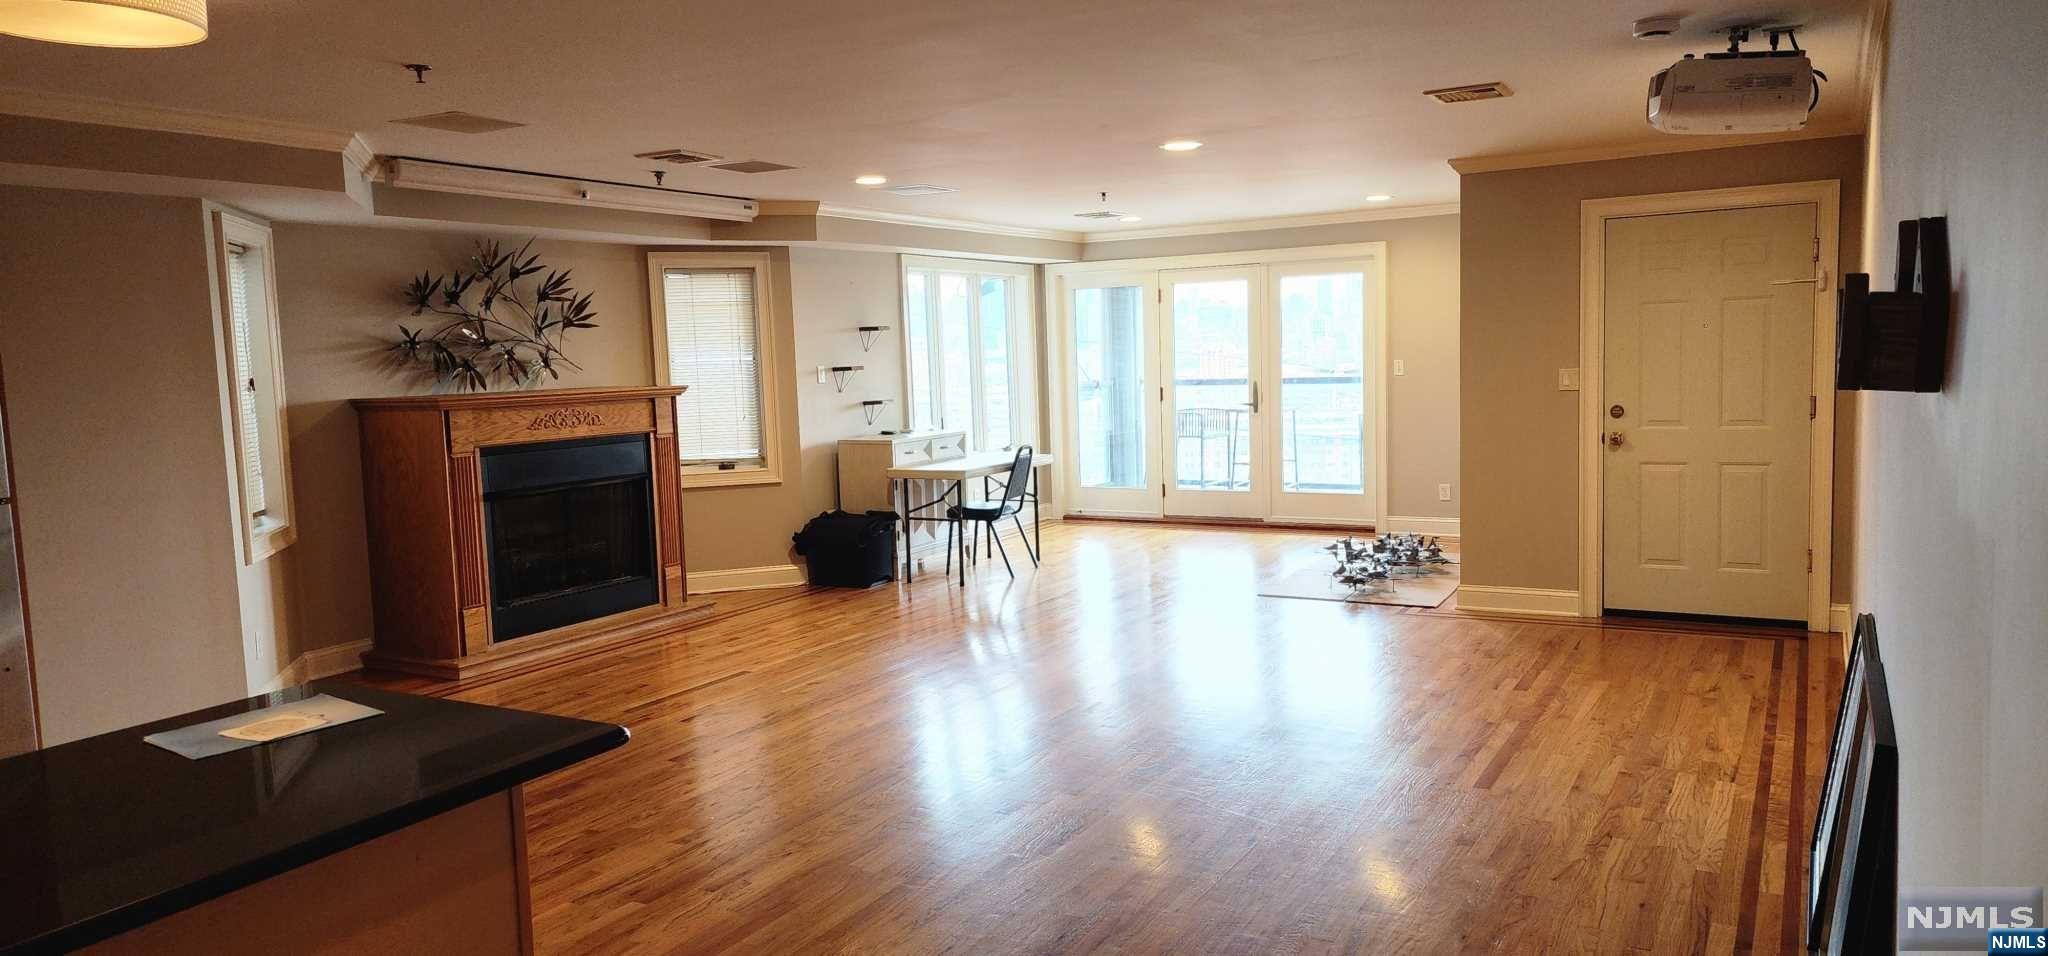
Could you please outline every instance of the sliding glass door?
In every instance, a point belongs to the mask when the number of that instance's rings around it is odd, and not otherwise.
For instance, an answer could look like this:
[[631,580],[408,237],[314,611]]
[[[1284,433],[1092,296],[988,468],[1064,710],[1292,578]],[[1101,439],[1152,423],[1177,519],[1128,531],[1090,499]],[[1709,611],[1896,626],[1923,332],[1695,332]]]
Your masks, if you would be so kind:
[[1073,459],[1067,470],[1072,509],[1081,513],[1349,524],[1375,521],[1383,344],[1379,340],[1379,272],[1373,259],[1332,259],[1110,273],[1081,267],[1064,275],[1068,387],[1065,416]]
[[1159,505],[1155,390],[1158,383],[1156,309],[1158,286],[1155,274],[1095,274],[1068,283],[1067,340],[1070,344],[1069,447],[1073,450],[1071,506],[1089,512],[1134,515],[1157,514]]

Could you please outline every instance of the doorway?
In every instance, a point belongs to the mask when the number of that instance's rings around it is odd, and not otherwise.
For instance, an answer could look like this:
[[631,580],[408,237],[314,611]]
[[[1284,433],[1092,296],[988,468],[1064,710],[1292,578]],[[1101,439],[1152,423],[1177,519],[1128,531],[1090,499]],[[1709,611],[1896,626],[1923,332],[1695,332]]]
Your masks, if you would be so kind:
[[1835,183],[1822,183],[1586,202],[1582,418],[1588,442],[1582,468],[1582,613],[1641,612],[1789,621],[1825,630],[1832,471],[1831,263],[1834,259]]
[[1380,243],[1280,253],[1203,256],[1054,267],[1057,351],[1063,376],[1061,422],[1070,449],[1064,475],[1069,511],[1079,514],[1354,525],[1372,524],[1384,512],[1384,286]]

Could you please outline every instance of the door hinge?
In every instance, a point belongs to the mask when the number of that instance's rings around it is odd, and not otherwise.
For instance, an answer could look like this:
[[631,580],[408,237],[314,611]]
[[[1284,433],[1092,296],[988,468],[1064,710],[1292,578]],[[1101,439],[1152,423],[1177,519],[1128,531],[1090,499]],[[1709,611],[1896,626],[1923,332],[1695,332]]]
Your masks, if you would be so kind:
[[1809,394],[1809,420],[1817,420],[1817,395]]
[[1821,241],[1817,235],[1813,240],[1813,252],[1812,261],[1817,263],[1820,261]]
[[1806,555],[1807,559],[1807,572],[1812,574],[1813,568],[1813,553],[1812,549],[1807,549]]
[[1167,492],[1166,484],[1162,483],[1161,487],[1161,491],[1162,499],[1166,498]]

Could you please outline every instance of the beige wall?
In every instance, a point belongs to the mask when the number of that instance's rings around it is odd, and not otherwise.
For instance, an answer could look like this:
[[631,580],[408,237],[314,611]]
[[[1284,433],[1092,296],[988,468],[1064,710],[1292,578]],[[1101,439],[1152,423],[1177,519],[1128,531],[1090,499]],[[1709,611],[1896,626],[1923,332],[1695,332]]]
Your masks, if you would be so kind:
[[[399,323],[417,324],[397,293],[406,278],[425,270],[450,271],[470,252],[475,235],[410,229],[276,224],[277,267],[300,540],[289,551],[304,583],[296,589],[294,654],[372,636],[357,424],[348,399],[428,392],[430,380],[393,364],[386,348]],[[598,328],[571,332],[565,350],[583,371],[566,371],[556,387],[650,384],[653,376],[645,249],[633,245],[540,240],[533,247],[547,267],[573,270],[575,287],[595,295]],[[792,465],[782,485],[685,491],[686,564],[691,572],[789,563],[787,553],[801,471]],[[775,251],[780,347],[790,355],[786,257]],[[794,425],[785,425],[786,456],[795,454]]]
[[684,494],[686,527],[685,558],[693,589],[717,585],[697,576],[703,571],[757,568],[785,568],[795,563],[791,537],[806,520],[803,497],[805,475],[800,448],[797,401],[799,384],[791,369],[796,347],[792,315],[791,250],[779,247],[753,250],[770,253],[775,313],[773,320],[777,360],[783,370],[776,409],[781,427],[782,480],[779,484],[689,489]]
[[[799,404],[803,470],[802,512],[806,518],[837,506],[836,442],[840,439],[902,428],[903,355],[902,351],[899,256],[894,253],[799,247],[790,250],[796,344],[794,367]],[[864,365],[844,394],[816,381],[815,369],[822,365]],[[864,399],[888,399],[891,403],[872,426],[868,424],[858,403]],[[864,353],[855,327],[862,325],[890,326]]]
[[35,227],[0,230],[0,257],[10,281],[0,308],[0,361],[4,366],[39,703],[47,745],[245,696],[236,551],[219,378],[219,361],[202,204],[196,200],[0,187],[0,203],[11,223]]
[[[1844,262],[1854,263],[1861,240],[1862,138],[1837,138],[1475,174],[1462,176],[1462,435],[1464,490],[1462,575],[1465,584],[1567,590],[1578,588],[1578,393],[1557,390],[1557,369],[1579,366],[1579,203],[1585,199],[1827,179],[1842,181],[1841,246]],[[1847,571],[1853,548],[1853,468],[1837,468],[1836,519],[1836,600],[1849,592]],[[1854,407],[1838,401],[1837,461],[1853,458]]]
[[[1089,243],[1083,257],[1090,261],[1270,249],[1374,241],[1387,242],[1389,331],[1388,358],[1404,360],[1407,374],[1389,379],[1389,516],[1458,519],[1460,499],[1459,216],[1442,216],[1181,237]],[[1453,501],[1438,501],[1436,485],[1453,484]]]
[[[2048,273],[2042,266],[2042,234],[2048,220],[2047,79],[2035,67],[2041,38],[2048,35],[2048,6],[2033,0],[1952,0],[1943,4],[1901,3],[1893,10],[1889,58],[1874,129],[1873,275],[1889,277],[1899,219],[1948,216],[1957,294],[1945,389],[1940,394],[1862,393],[1855,605],[1876,615],[1901,751],[1900,885],[2048,885],[2048,793],[2039,784],[2039,769],[2048,763],[2048,587],[2048,436],[2042,409],[2048,373]],[[1996,104],[1976,101],[1996,89]]]

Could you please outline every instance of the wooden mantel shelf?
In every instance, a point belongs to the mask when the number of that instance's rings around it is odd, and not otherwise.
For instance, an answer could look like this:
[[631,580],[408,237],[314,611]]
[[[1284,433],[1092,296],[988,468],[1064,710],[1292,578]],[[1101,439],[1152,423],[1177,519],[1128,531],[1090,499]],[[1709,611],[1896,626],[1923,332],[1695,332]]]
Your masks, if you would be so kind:
[[686,391],[686,386],[613,386],[602,387],[504,392],[453,393],[354,399],[350,403],[358,409],[430,409],[447,410],[473,408],[507,408],[567,405],[640,399],[672,399]]
[[[366,666],[446,679],[517,670],[671,632],[712,610],[710,603],[687,601],[680,476],[676,467],[675,402],[683,387],[634,386],[354,399],[359,422],[376,630]],[[480,452],[490,447],[630,434],[648,435],[659,598],[655,604],[498,643],[493,639],[491,590]]]

